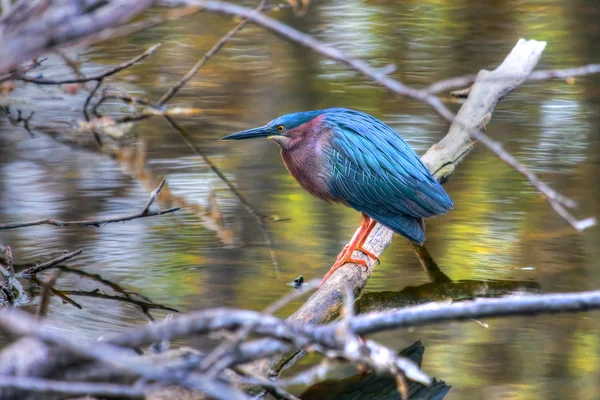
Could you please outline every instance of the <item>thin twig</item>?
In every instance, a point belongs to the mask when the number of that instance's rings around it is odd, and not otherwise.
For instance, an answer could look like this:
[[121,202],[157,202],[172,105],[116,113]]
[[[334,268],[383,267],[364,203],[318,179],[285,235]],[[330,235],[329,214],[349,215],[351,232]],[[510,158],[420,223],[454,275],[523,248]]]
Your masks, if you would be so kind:
[[83,107],[83,110],[86,121],[90,122],[90,118],[88,109],[92,99],[102,84],[103,83],[103,79],[98,79],[95,86],[94,87],[90,92],[86,98],[86,100]]
[[258,211],[256,207],[251,204],[239,191],[236,187],[221,171],[192,141],[184,130],[170,117],[166,115],[162,115],[172,129],[176,131],[181,136],[184,141],[197,156],[202,158],[207,165],[226,185],[229,189],[247,209],[251,214],[263,220],[268,218],[268,216],[264,215]]
[[70,296],[75,296],[95,298],[118,301],[120,302],[132,304],[139,307],[143,309],[157,309],[169,311],[174,312],[179,312],[177,309],[152,302],[141,301],[137,300],[127,297],[106,294],[101,292],[97,290],[91,291],[69,290],[61,290],[62,294]]
[[162,180],[156,189],[152,191],[149,199],[143,210],[142,209],[141,215],[148,215],[150,211],[149,210],[151,206],[154,202],[158,196],[160,192],[164,186],[167,180],[163,179]]
[[[248,22],[247,18],[242,21],[225,35],[207,52],[201,58],[188,72],[179,82],[173,86],[162,96],[158,102],[158,106],[162,106],[168,102],[182,87],[186,85],[188,81],[194,77],[202,66],[213,56],[224,47],[227,42],[244,28]],[[254,13],[260,13],[264,8],[269,0],[262,0],[258,7],[254,11]]]
[[132,296],[136,296],[147,302],[152,302],[149,298],[139,293],[130,291],[125,289],[121,286],[116,283],[111,281],[104,278],[98,274],[91,273],[81,270],[69,267],[59,265],[55,267],[64,272],[72,273],[79,276],[85,277],[102,284],[110,288],[116,292],[121,294],[126,297],[132,298]]
[[41,85],[56,85],[78,83],[82,83],[101,80],[117,73],[141,61],[153,53],[162,45],[159,43],[151,47],[141,54],[129,60],[108,69],[108,70],[90,76],[84,77],[61,79],[53,79],[35,78],[23,76],[17,77],[14,79]]
[[80,249],[69,253],[65,253],[60,256],[46,262],[30,267],[23,271],[18,274],[21,277],[28,277],[33,276],[42,271],[46,269],[51,268],[59,264],[80,254],[84,251]]
[[123,222],[146,217],[158,216],[175,212],[181,209],[178,207],[174,207],[162,210],[153,211],[149,211],[149,208],[156,199],[165,182],[164,178],[163,180],[156,189],[152,192],[149,200],[142,211],[135,214],[123,216],[117,216],[94,220],[69,221],[65,221],[50,219],[46,219],[33,221],[22,223],[16,223],[0,225],[0,230],[13,229],[46,224],[49,225],[53,225],[58,227],[77,226],[83,227],[88,226],[100,227],[105,224],[112,223]]
[[51,290],[55,284],[57,279],[60,274],[60,270],[48,276],[45,280],[42,286],[42,290],[40,296],[39,304],[36,312],[37,318],[42,319],[46,315],[49,303],[50,298]]
[[374,68],[364,61],[352,58],[343,52],[289,26],[261,13],[256,13],[251,9],[226,2],[216,1],[190,0],[161,0],[162,3],[173,5],[187,5],[199,7],[211,12],[220,13],[242,17],[271,31],[279,36],[310,49],[331,59],[347,65],[395,93],[422,101],[430,105],[442,116],[449,121],[454,120],[454,115],[443,103],[439,97],[408,86],[386,75],[386,70]]
[[578,204],[574,201],[569,199],[552,189],[545,183],[539,180],[535,174],[529,169],[520,163],[510,154],[503,149],[500,143],[493,140],[481,130],[476,130],[471,132],[471,136],[483,144],[494,153],[503,161],[525,176],[533,186],[537,188],[544,196],[557,213],[575,229],[579,231],[582,231],[596,224],[596,218],[592,217],[584,220],[576,220],[561,204],[574,209]]
[[[63,293],[59,290],[53,288],[49,288],[50,292],[54,295],[60,298],[65,302],[72,305],[73,306],[80,310],[84,309],[81,305]],[[31,278],[31,279],[39,284],[39,280],[35,279],[36,278]]]
[[[584,66],[561,69],[547,69],[534,71],[525,77],[527,81],[541,81],[555,79],[562,79],[567,80],[574,77],[600,73],[600,64],[589,64]],[[456,77],[443,80],[431,84],[423,90],[432,94],[449,91],[453,89],[463,88],[471,84],[477,79],[477,75],[466,75],[464,76]],[[514,79],[517,75],[505,75],[486,80],[493,80]]]
[[276,256],[272,247],[272,243],[269,235],[265,221],[272,218],[263,214],[242,195],[237,188],[221,171],[193,142],[182,128],[170,117],[166,115],[162,115],[172,129],[176,131],[188,146],[197,156],[202,158],[205,163],[219,178],[239,200],[240,202],[252,216],[256,219],[270,254],[277,275],[279,278],[279,265]]

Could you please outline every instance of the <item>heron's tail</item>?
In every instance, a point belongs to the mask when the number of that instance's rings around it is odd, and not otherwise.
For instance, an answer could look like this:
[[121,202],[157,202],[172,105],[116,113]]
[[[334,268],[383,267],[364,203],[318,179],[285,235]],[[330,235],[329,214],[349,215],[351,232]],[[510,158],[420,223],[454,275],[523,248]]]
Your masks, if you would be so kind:
[[402,215],[384,216],[385,217],[371,216],[371,217],[385,226],[397,233],[420,245],[422,245],[426,238],[425,231],[425,227],[423,218],[417,218],[403,214]]

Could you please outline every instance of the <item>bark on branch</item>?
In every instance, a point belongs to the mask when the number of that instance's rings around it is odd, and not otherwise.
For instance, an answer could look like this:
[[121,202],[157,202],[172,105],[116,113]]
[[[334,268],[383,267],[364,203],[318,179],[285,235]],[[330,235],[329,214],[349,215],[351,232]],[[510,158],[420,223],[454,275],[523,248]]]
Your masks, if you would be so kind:
[[0,22],[0,40],[3,44],[0,48],[0,73],[9,72],[23,62],[36,57],[42,53],[54,49],[58,46],[70,44],[99,33],[105,29],[120,25],[124,23],[155,3],[156,0],[114,0],[106,3],[89,1],[71,2],[63,2],[62,7],[54,7],[53,1],[35,2],[24,0],[13,6],[9,14],[2,18]]

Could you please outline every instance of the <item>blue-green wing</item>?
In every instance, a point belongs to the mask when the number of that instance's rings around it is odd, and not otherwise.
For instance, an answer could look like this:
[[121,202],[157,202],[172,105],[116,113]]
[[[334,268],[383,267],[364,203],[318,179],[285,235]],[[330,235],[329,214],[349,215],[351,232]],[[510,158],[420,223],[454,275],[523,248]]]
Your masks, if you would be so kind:
[[[334,197],[343,200],[351,206],[395,230],[405,230],[414,231],[418,222],[413,220],[444,213],[454,205],[441,186],[430,174],[410,146],[394,131],[382,122],[367,114],[350,110],[342,112],[331,113],[334,117],[327,117],[334,131],[331,141],[330,158],[333,170],[330,188]],[[399,225],[397,229],[390,225]]]

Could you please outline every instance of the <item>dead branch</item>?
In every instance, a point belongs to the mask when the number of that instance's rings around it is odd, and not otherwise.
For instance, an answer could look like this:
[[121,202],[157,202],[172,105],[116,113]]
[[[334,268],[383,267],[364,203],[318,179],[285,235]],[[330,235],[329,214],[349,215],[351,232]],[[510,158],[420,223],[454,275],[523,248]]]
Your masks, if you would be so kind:
[[60,256],[43,263],[30,267],[26,269],[19,273],[19,277],[27,277],[35,275],[40,272],[47,269],[55,266],[82,253],[84,251],[80,249],[69,253],[65,253]]
[[[71,305],[80,310],[84,309],[81,305],[64,293],[58,290],[53,287],[48,287],[48,292],[53,295],[59,297],[63,302]],[[40,288],[44,288],[44,285],[40,279],[33,275],[32,277],[25,278],[31,282],[35,285]]]
[[61,7],[50,7],[50,2],[35,2],[21,1],[11,8],[10,12],[0,20],[0,39],[4,45],[0,48],[0,73],[11,71],[24,61],[37,57],[41,53],[66,45],[73,44],[80,40],[102,32],[105,29],[121,25],[137,15],[155,3],[155,0],[140,0],[136,1],[120,0],[115,0],[108,2],[98,2],[89,11],[81,5],[70,2],[64,2]]
[[[194,390],[198,390],[220,399],[245,399],[246,397],[232,387],[228,387],[201,373],[175,374],[178,370],[172,366],[157,367],[139,362],[129,356],[129,352],[110,343],[116,341],[109,339],[94,346],[87,346],[77,337],[67,337],[38,322],[34,323],[31,317],[17,310],[12,309],[0,313],[0,327],[17,336],[26,335],[36,337],[46,342],[57,345],[78,355],[91,358],[140,376],[166,383],[175,383]],[[393,351],[369,340],[363,345],[357,345],[358,342],[348,342],[346,337],[335,334],[328,338],[316,338],[306,326],[286,326],[284,321],[271,317],[279,325],[278,330],[270,332],[268,336],[277,337],[282,331],[288,331],[293,334],[285,338],[297,348],[309,345],[312,350],[321,352],[329,357],[358,362],[378,371],[393,373],[398,369],[402,370],[409,378],[427,384],[430,380],[412,361],[398,356]],[[167,323],[149,325],[149,329],[159,330],[164,329],[177,331],[182,326],[176,317]],[[228,314],[222,314],[223,308],[211,314],[218,317],[210,323],[214,326],[208,328],[211,332],[219,328],[219,319],[229,319]],[[250,312],[254,317],[253,322],[263,328],[263,320],[270,318],[263,314]],[[159,340],[168,340],[170,336],[165,334]],[[238,316],[244,316],[242,311]]]
[[16,389],[30,392],[47,393],[74,396],[84,396],[113,397],[139,399],[145,398],[145,394],[152,389],[144,385],[134,385],[136,386],[105,383],[81,382],[71,382],[51,380],[30,377],[12,376],[0,376],[0,388],[4,390],[9,389]]
[[60,274],[60,270],[52,274],[47,277],[43,283],[42,290],[40,294],[40,298],[37,310],[36,315],[41,319],[46,316],[47,310],[48,308],[51,291],[56,282],[57,279]]
[[119,370],[134,374],[147,379],[159,382],[167,385],[175,383],[180,386],[205,393],[213,398],[225,400],[248,400],[248,397],[228,383],[218,380],[210,380],[199,374],[188,374],[184,376],[176,376],[170,372],[168,367],[157,366],[144,362],[140,359],[132,358],[130,352],[124,349],[105,344],[97,343],[91,346],[76,335],[64,335],[35,320],[27,314],[15,309],[11,309],[0,313],[0,324],[2,328],[15,335],[20,336],[25,335],[38,338],[48,343],[56,345],[75,355],[93,359]]
[[[539,70],[531,72],[526,78],[527,81],[541,81],[555,79],[571,80],[574,77],[600,73],[600,64],[589,64],[584,66],[550,70]],[[476,81],[477,75],[466,75],[436,82],[426,87],[424,90],[432,94],[449,91],[453,89],[458,89],[466,87]],[[517,76],[513,74],[493,78],[494,80],[513,79]]]
[[[450,304],[438,303],[433,303],[385,312],[360,315],[353,319],[352,328],[358,333],[367,334],[389,329],[420,326],[450,321],[508,316],[528,316],[546,314],[569,313],[583,312],[600,309],[600,291],[587,291],[589,292],[513,296],[496,299],[481,299]],[[326,329],[323,333],[327,333]]]
[[60,293],[67,296],[76,296],[83,297],[96,298],[108,300],[113,300],[134,305],[144,310],[148,310],[155,309],[163,310],[175,312],[179,312],[177,309],[152,302],[142,301],[133,299],[129,297],[120,296],[116,295],[111,295],[103,293],[98,290],[91,291],[73,290],[56,290]]
[[[600,291],[589,292],[531,295],[518,295],[494,299],[480,299],[449,304],[443,303],[431,303],[423,305],[353,316],[349,322],[350,328],[354,334],[366,335],[387,330],[427,325],[437,323],[482,318],[583,312],[600,309]],[[184,338],[193,335],[201,335],[220,330],[234,331],[249,325],[254,325],[252,333],[302,345],[306,345],[312,341],[326,345],[339,344],[339,335],[335,334],[344,326],[343,321],[323,325],[303,324],[283,320],[254,311],[218,308],[176,316],[168,323],[160,323],[135,329],[122,334],[106,337],[103,341],[117,346],[140,347],[159,340],[171,340]],[[6,318],[0,314],[0,324],[4,326]]]
[[56,79],[35,78],[24,76],[18,76],[12,79],[40,85],[57,85],[79,83],[84,83],[92,81],[100,81],[138,63],[154,53],[161,45],[160,43],[154,45],[139,55],[129,60],[110,68],[105,71],[87,77],[79,76],[74,78]]
[[88,226],[100,227],[106,224],[111,223],[123,222],[136,219],[167,214],[180,210],[180,207],[174,207],[162,210],[150,211],[149,209],[159,194],[165,183],[164,178],[157,188],[152,192],[149,200],[141,212],[130,215],[109,217],[95,220],[69,221],[64,221],[52,219],[45,219],[21,223],[16,223],[0,225],[0,230],[13,229],[39,225],[53,225],[58,227],[77,226],[83,227]]
[[[189,70],[187,74],[183,77],[162,96],[158,101],[158,105],[162,106],[168,102],[174,95],[194,77],[202,66],[213,56],[224,47],[226,43],[244,28],[248,22],[247,18],[242,21],[219,40],[210,50],[206,52],[196,64]],[[261,0],[261,2],[257,8],[253,12],[254,14],[259,13],[264,9],[268,1],[269,0]]]
[[[236,350],[252,331],[256,325],[248,324],[241,328],[230,341],[224,341],[205,357],[200,366],[201,369],[209,371],[209,376],[216,376],[226,368],[230,366],[230,363],[236,361],[229,354],[236,354]],[[294,290],[287,295],[281,298],[263,310],[263,314],[267,315],[271,315],[290,302],[302,296],[308,292],[317,288],[319,280],[312,280],[304,285],[301,289]]]
[[261,213],[252,203],[251,204],[232,182],[223,173],[193,142],[182,128],[171,118],[167,115],[162,116],[172,129],[180,135],[180,136],[197,157],[201,157],[206,165],[210,168],[238,199],[246,209],[256,220],[260,229],[271,257],[277,276],[279,276],[279,265],[275,253],[272,248],[272,244],[267,230],[266,221],[275,219]]

